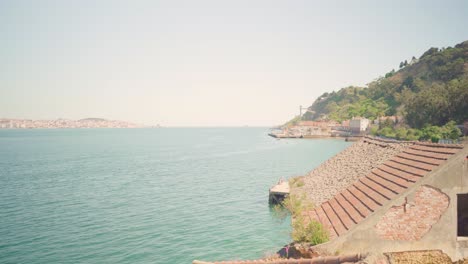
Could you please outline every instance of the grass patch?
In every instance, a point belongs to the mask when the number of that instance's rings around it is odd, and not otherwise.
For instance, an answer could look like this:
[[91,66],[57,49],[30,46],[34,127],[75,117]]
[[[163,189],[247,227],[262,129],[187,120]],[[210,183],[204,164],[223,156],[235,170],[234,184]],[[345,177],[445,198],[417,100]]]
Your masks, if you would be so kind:
[[328,231],[324,228],[322,224],[314,220],[309,221],[307,225],[302,217],[294,220],[293,225],[293,230],[291,235],[293,240],[300,243],[303,242],[309,243],[313,245],[321,244],[327,242],[329,239]]
[[291,178],[289,181],[289,185],[292,187],[303,187],[305,184],[303,178],[304,177],[294,177],[296,178]]
[[321,223],[311,219],[306,219],[310,221],[307,221],[302,213],[313,209],[314,205],[306,200],[305,195],[300,196],[296,195],[290,195],[284,200],[282,205],[291,213],[292,217],[292,231],[291,236],[294,241],[300,243],[305,242],[314,245],[320,244],[328,241],[329,239],[328,231],[323,227]]

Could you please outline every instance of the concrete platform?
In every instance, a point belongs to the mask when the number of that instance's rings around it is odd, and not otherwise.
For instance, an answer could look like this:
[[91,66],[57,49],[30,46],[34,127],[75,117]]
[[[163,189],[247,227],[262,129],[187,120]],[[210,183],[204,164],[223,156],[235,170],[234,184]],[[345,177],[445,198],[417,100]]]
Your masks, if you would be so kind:
[[269,203],[272,204],[276,204],[281,203],[282,200],[290,193],[290,189],[288,181],[280,181],[280,182],[271,188],[270,187],[269,194]]

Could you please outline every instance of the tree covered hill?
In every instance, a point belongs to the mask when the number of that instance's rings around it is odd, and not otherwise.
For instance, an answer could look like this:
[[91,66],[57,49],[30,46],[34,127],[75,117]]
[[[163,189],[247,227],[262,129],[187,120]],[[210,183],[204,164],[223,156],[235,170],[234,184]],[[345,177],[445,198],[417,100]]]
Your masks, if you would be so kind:
[[352,118],[354,116],[361,116],[371,119],[386,115],[396,115],[403,116],[410,127],[421,128],[427,125],[441,126],[452,120],[458,123],[468,119],[468,40],[452,47],[442,48],[430,48],[418,59],[414,57],[409,63],[405,61],[400,63],[400,67],[398,71],[393,70],[364,87],[349,87],[343,88],[336,92],[321,94],[302,117],[303,120],[310,120],[329,119],[339,121]]

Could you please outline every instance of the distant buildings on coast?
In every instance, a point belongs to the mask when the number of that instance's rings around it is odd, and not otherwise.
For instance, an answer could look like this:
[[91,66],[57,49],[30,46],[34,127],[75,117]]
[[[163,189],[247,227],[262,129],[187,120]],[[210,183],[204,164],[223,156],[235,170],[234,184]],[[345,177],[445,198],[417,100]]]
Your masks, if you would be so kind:
[[[269,135],[276,138],[304,138],[327,137],[349,137],[362,136],[370,134],[370,128],[373,127],[388,124],[393,125],[404,124],[405,122],[403,117],[399,116],[382,116],[372,121],[366,118],[360,117],[355,117],[349,120],[345,120],[340,123],[328,120],[314,121],[299,121],[293,125],[280,127],[277,128],[272,132]],[[468,135],[468,120],[457,126],[465,137]]]
[[25,129],[48,128],[134,128],[143,127],[143,126],[136,124],[124,121],[110,120],[99,118],[89,118],[77,120],[64,119],[46,120],[17,119],[8,119],[4,118],[0,120],[0,129]]
[[[355,117],[349,120],[345,120],[340,123],[335,121],[299,121],[294,125],[287,127],[285,127],[270,134],[270,136],[280,138],[303,138],[326,137],[343,137],[365,135],[369,133],[369,129],[372,123],[369,119],[361,117]],[[382,122],[387,119],[397,122],[398,118],[393,116],[391,117],[381,117],[373,122]]]

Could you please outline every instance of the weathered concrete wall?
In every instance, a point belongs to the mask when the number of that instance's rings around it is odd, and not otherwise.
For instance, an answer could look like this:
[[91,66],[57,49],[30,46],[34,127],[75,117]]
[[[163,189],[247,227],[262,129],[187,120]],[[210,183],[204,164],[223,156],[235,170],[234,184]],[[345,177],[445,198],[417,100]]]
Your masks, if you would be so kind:
[[[362,222],[351,229],[344,235],[327,243],[317,246],[330,252],[350,253],[361,252],[379,253],[400,251],[441,249],[454,260],[468,257],[468,240],[457,239],[457,194],[468,193],[468,173],[467,164],[468,148],[465,143],[465,147],[447,161],[404,192],[383,206]],[[408,228],[412,230],[407,234]]]
[[437,223],[449,205],[449,197],[439,190],[425,185],[418,188],[415,193],[414,200],[406,200],[405,203],[399,206],[394,206],[389,209],[378,222],[375,227],[375,230],[379,237],[385,240],[392,240],[415,241],[420,240],[425,234],[429,232],[433,225]]

